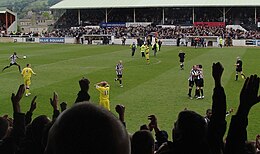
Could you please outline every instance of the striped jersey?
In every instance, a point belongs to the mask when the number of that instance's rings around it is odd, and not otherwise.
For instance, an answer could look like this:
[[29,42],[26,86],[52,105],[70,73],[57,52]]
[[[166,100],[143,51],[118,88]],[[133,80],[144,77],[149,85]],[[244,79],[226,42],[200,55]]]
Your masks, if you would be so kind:
[[203,79],[204,77],[203,73],[203,69],[199,69],[198,72],[198,77],[199,79]]
[[194,81],[195,78],[197,78],[198,74],[197,70],[193,69],[191,69],[189,78],[187,79],[190,81]]
[[123,67],[122,63],[118,63],[115,68],[117,76],[118,75],[122,75],[123,71]]
[[12,64],[16,63],[16,58],[17,60],[18,56],[14,54],[12,55],[11,55],[9,59],[10,59],[10,63]]

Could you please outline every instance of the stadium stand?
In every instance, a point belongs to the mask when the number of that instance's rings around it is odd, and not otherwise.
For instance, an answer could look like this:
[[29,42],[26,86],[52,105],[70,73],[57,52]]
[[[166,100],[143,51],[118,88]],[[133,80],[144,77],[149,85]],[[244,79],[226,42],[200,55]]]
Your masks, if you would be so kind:
[[238,2],[233,0],[225,2],[221,2],[217,1],[215,3],[202,1],[200,2],[189,1],[191,0],[171,2],[166,0],[159,2],[153,0],[148,3],[143,2],[125,1],[121,1],[119,2],[115,0],[107,2],[99,1],[92,2],[80,0],[80,2],[76,4],[70,0],[66,0],[60,2],[50,8],[55,10],[60,9],[66,10],[68,12],[74,12],[74,16],[69,16],[77,20],[74,26],[79,25],[89,24],[93,24],[97,25],[103,22],[151,22],[157,24],[178,25],[182,25],[187,24],[191,25],[195,22],[224,22],[227,24],[239,24],[248,25],[254,24],[254,25],[258,22],[259,14],[259,2],[248,1],[244,2]]
[[4,8],[0,8],[0,31],[1,35],[9,34],[13,32],[16,32],[17,30],[17,14],[8,9]]
[[[118,39],[122,39],[123,37],[136,39],[139,38],[144,38],[156,32],[158,39],[178,39],[176,38],[190,39],[190,37],[195,37],[214,36],[214,38],[221,37],[226,39],[225,42],[232,42],[231,39],[259,39],[260,35],[257,25],[260,17],[260,2],[253,2],[249,1],[243,2],[232,1],[222,2],[217,1],[214,3],[204,1],[199,2],[189,1],[191,0],[171,2],[165,0],[160,2],[160,5],[157,1],[153,0],[148,3],[143,2],[125,1],[114,1],[105,2],[97,1],[93,2],[80,0],[80,3],[75,4],[70,0],[66,0],[58,3],[50,8],[54,10],[65,10],[65,12],[55,24],[56,29],[52,32],[52,36],[60,37],[71,36],[80,38],[85,35],[108,35],[113,36]],[[238,25],[242,27],[242,29],[234,29],[234,25]],[[146,26],[148,22],[150,26]],[[134,23],[128,25],[127,23]]]

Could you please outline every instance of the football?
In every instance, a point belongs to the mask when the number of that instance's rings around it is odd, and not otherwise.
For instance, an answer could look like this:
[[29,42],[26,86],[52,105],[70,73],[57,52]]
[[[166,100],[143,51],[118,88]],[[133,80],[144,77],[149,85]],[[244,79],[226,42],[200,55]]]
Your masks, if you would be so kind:
[[24,59],[28,58],[24,55],[23,58]]

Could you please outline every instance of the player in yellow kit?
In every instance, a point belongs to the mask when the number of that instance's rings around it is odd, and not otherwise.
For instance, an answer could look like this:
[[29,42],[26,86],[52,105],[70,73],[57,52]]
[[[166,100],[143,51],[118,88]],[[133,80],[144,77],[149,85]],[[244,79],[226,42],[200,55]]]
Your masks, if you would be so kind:
[[22,73],[21,73],[24,79],[25,89],[26,87],[25,94],[26,92],[25,96],[29,96],[31,93],[29,92],[29,88],[31,83],[31,79],[30,81],[32,74],[36,75],[35,71],[34,73],[33,70],[31,68],[31,64],[27,64],[26,66],[22,71]]
[[146,42],[145,47],[145,55],[147,64],[150,64],[149,53],[150,48],[149,47]]
[[97,90],[100,92],[99,101],[99,105],[100,105],[109,110],[110,112],[110,108],[109,93],[109,89],[110,89],[109,85],[106,81],[102,81],[100,82],[95,85]]
[[145,57],[145,47],[146,49],[145,44],[142,44],[140,48],[140,50],[142,57]]

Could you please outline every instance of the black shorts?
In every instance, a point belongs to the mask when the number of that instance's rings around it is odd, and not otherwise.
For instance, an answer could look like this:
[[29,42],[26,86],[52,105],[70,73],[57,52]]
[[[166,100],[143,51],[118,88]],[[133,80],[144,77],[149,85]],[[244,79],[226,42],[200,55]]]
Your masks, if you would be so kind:
[[181,57],[180,62],[184,62],[184,59],[182,58]]
[[15,61],[15,63],[10,63],[10,66],[15,65],[19,66],[18,65]]
[[204,80],[202,79],[198,79],[196,85],[198,87],[204,87]]
[[237,73],[238,72],[242,72],[242,68],[240,67],[238,68],[236,68]]
[[118,78],[122,78],[122,73],[121,75],[117,75]]
[[198,87],[199,81],[199,79],[194,79],[194,80],[196,87]]
[[189,79],[189,87],[193,87],[194,85],[194,81],[190,81]]

